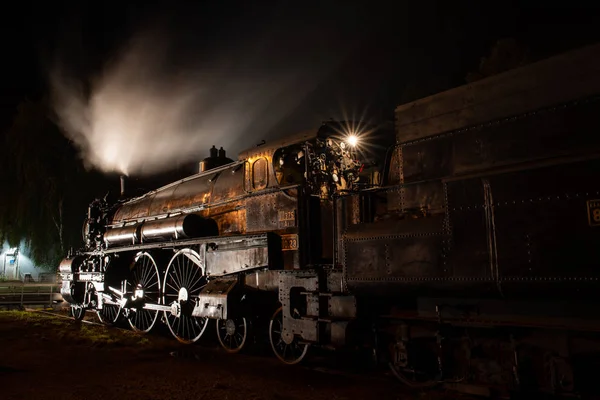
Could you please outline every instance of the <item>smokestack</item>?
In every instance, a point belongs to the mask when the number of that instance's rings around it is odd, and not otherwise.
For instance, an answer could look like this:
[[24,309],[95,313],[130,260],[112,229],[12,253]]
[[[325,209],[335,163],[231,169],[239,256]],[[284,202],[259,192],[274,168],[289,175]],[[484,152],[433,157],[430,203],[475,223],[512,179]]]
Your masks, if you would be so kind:
[[126,176],[122,175],[120,177],[120,196],[123,197],[124,197],[125,191],[125,177]]
[[202,160],[199,164],[199,171],[200,173],[211,169],[216,168],[234,161],[226,157],[226,151],[221,146],[219,150],[213,145],[210,150],[210,156]]

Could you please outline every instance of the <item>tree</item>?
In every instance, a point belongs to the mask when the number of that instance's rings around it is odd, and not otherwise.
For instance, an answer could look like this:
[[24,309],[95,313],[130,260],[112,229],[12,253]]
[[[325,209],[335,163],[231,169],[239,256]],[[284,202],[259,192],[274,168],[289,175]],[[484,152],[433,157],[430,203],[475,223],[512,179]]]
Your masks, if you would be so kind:
[[481,57],[478,71],[468,73],[465,80],[469,83],[527,64],[529,61],[529,51],[527,47],[521,44],[515,38],[506,38],[497,41],[492,48],[488,57]]
[[65,138],[53,120],[45,101],[34,102],[27,100],[19,105],[11,127],[4,134],[4,147],[9,155],[3,159],[3,188],[0,198],[0,239],[8,241],[11,246],[16,246],[24,240],[29,250],[30,256],[37,265],[51,269],[55,269],[70,247],[79,247],[82,243],[81,228],[87,205],[99,191],[107,191],[106,179],[94,172],[86,172],[72,143]]

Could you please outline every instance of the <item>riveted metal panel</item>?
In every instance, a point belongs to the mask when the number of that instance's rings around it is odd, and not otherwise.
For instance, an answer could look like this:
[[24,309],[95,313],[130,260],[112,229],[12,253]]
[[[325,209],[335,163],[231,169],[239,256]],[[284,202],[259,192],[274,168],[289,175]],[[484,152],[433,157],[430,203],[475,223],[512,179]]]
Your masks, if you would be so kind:
[[279,276],[279,300],[282,305],[283,327],[284,330],[283,335],[291,335],[300,337],[303,341],[318,342],[319,337],[318,332],[319,298],[315,295],[300,295],[305,301],[306,315],[302,315],[292,314],[291,294],[305,292],[318,292],[319,282],[317,272],[307,270],[305,271],[280,271]]

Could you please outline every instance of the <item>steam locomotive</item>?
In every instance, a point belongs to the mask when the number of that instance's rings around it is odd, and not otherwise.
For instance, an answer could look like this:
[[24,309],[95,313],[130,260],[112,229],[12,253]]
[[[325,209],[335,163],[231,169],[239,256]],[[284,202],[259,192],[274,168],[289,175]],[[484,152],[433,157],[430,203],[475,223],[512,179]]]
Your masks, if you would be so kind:
[[[77,319],[90,309],[109,325],[124,317],[135,331],[149,332],[161,319],[178,341],[192,344],[203,335],[213,319],[219,342],[228,353],[240,352],[263,327],[275,355],[288,365],[303,361],[310,347],[347,348],[368,346],[377,361],[386,363],[401,381],[415,388],[443,384],[479,393],[494,390],[538,390],[572,394],[589,389],[586,372],[593,371],[600,348],[598,311],[600,222],[600,46],[596,45],[541,61],[398,107],[392,145],[382,151],[368,152],[369,143],[376,133],[386,138],[386,127],[360,128],[353,124],[330,121],[313,130],[242,152],[235,162],[213,147],[210,157],[201,162],[199,173],[137,197],[110,204],[101,199],[91,203],[83,230],[84,248],[61,262],[62,292]],[[364,161],[370,156],[379,159],[379,164]]]

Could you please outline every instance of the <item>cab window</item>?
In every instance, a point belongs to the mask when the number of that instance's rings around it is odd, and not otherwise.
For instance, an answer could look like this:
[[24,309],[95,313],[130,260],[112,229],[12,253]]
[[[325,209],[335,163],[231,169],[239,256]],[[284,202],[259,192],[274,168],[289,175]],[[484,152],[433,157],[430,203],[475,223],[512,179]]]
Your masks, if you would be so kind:
[[275,153],[273,159],[273,167],[278,185],[283,186],[294,185],[303,183],[305,170],[305,155],[301,144],[278,149]]

